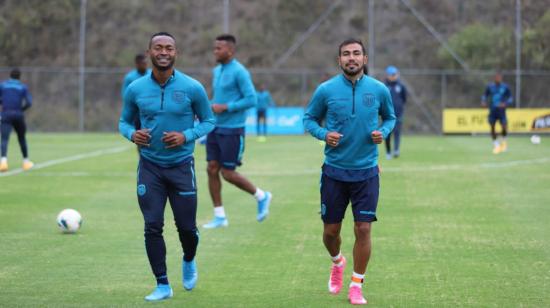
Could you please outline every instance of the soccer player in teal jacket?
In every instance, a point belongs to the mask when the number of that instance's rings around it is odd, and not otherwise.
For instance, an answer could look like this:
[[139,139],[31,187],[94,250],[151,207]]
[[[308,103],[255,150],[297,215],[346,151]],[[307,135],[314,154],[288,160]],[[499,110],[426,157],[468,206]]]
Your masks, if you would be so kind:
[[[173,293],[168,281],[166,263],[166,249],[163,237],[164,210],[167,199],[169,199],[183,251],[182,271],[184,289],[189,290],[194,288],[198,277],[195,258],[198,242],[198,231],[196,227],[197,193],[193,155],[195,140],[209,133],[214,127],[215,122],[204,87],[197,81],[173,68],[177,53],[175,38],[168,33],[162,31],[152,36],[149,47],[149,53],[154,67],[151,74],[135,81],[129,86],[124,95],[124,104],[119,124],[120,134],[140,147],[140,159],[138,168],[137,191],[138,200],[145,222],[144,230],[146,251],[153,272],[157,281],[157,288],[149,295],[144,298],[149,301],[163,300],[172,297]],[[138,115],[143,128],[137,130],[133,122]],[[199,124],[194,126],[195,117],[199,119]]]
[[256,93],[249,72],[241,63],[234,58],[236,41],[233,35],[225,34],[217,37],[215,41],[214,54],[219,65],[214,68],[212,84],[213,94],[211,107],[216,116],[216,128],[207,137],[206,151],[208,164],[207,169],[210,193],[214,207],[214,218],[202,227],[207,228],[215,228],[227,226],[228,222],[222,202],[221,193],[221,181],[220,174],[225,180],[246,192],[254,196],[257,202],[257,221],[261,222],[267,217],[272,196],[270,192],[266,192],[252,184],[249,180],[235,170],[240,166],[244,149],[246,110],[257,105]]
[[[355,243],[353,251],[354,267],[348,297],[352,304],[367,304],[361,289],[371,251],[370,231],[372,222],[377,220],[376,213],[379,192],[378,145],[391,133],[396,121],[390,93],[384,84],[364,74],[363,69],[367,62],[364,45],[360,40],[350,39],[345,41],[339,46],[338,61],[343,73],[334,77],[319,85],[309,103],[303,119],[306,130],[318,139],[326,141],[325,160],[322,167],[321,188],[321,213],[324,224],[323,241],[333,261],[329,282],[329,292],[336,294],[341,290],[346,260],[340,251],[340,231],[347,206],[351,200],[354,219]],[[383,124],[379,125],[379,115]],[[324,128],[319,124],[325,121]]]

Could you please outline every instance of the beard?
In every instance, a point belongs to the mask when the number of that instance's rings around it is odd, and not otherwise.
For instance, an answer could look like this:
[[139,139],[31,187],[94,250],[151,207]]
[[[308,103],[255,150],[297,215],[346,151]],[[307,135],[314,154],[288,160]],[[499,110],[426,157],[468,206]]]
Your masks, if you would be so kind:
[[359,74],[363,71],[363,66],[362,66],[358,64],[353,64],[357,66],[356,67],[355,69],[349,69],[344,66],[340,65],[341,70],[347,75],[350,76],[355,76]]
[[169,58],[169,62],[167,65],[163,65],[159,64],[156,58],[152,57],[151,56],[151,61],[153,65],[157,70],[162,71],[166,71],[170,69],[174,66],[175,60],[175,58]]

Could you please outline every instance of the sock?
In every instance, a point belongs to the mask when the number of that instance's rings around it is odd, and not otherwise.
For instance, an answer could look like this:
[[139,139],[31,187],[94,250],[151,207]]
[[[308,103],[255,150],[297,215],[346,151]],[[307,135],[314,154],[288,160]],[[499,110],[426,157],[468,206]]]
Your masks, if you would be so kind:
[[24,158],[23,161],[23,163],[28,163],[31,161],[27,158]]
[[334,265],[335,264],[337,266],[343,266],[343,257],[341,253],[339,253],[335,256],[331,256],[331,259]]
[[493,143],[494,147],[498,147],[499,145],[499,141],[498,140],[494,140]]
[[361,288],[362,286],[365,274],[359,274],[355,272],[353,272],[351,280],[350,287],[355,286],[357,286]]
[[157,283],[157,285],[161,284],[168,285],[169,283],[168,279],[166,274],[164,275],[163,275],[156,277]]
[[225,218],[226,217],[223,205],[222,206],[214,207],[214,215],[217,217]]
[[1,158],[0,162],[5,163],[7,163],[7,157],[1,157]]
[[261,200],[265,199],[265,192],[259,188],[256,188],[256,193],[255,191],[254,197],[255,197],[257,201],[261,201]]

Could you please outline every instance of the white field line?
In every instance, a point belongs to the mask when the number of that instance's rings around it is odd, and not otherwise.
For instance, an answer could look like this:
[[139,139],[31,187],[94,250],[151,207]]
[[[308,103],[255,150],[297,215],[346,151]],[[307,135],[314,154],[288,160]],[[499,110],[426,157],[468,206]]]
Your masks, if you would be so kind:
[[[57,165],[80,160],[90,158],[111,154],[123,152],[129,148],[127,145],[119,147],[104,149],[91,152],[79,154],[62,158],[47,161],[39,163],[36,163],[31,171],[38,170]],[[20,168],[3,173],[0,173],[0,177],[3,177],[15,175],[25,172]],[[29,175],[34,175],[33,172],[29,171]],[[37,173],[37,175],[41,175],[41,173]]]
[[[444,165],[422,166],[382,167],[382,173],[422,172],[445,171],[476,171],[482,169],[495,169],[519,166],[532,165],[550,163],[550,156],[544,158],[499,162],[472,164],[450,164]],[[25,175],[30,176],[45,176],[84,177],[97,176],[102,177],[136,177],[135,171],[129,172],[101,172],[79,171],[69,171],[67,172],[32,172]],[[320,169],[301,169],[303,170],[270,172],[262,171],[248,171],[242,173],[248,176],[289,176],[312,175],[320,175]],[[123,151],[126,148],[121,148],[117,151],[112,150],[108,152],[91,156],[96,156]],[[97,152],[86,154],[89,156]]]

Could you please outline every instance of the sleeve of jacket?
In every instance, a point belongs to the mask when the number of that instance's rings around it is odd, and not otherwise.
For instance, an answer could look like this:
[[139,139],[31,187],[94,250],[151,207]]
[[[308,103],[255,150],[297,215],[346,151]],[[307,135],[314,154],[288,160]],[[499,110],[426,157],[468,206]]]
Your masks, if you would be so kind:
[[233,112],[248,109],[257,105],[257,98],[256,91],[252,82],[249,72],[245,70],[240,70],[236,75],[238,87],[243,97],[236,101],[227,103],[228,112]]
[[197,139],[207,134],[213,130],[215,125],[215,119],[207,96],[206,91],[202,85],[198,84],[195,88],[195,90],[191,98],[192,100],[192,107],[196,116],[199,120],[199,124],[192,128],[186,129],[183,133],[186,139],[185,143],[193,142]]
[[320,140],[324,141],[328,132],[326,128],[320,126],[321,121],[325,118],[327,109],[325,99],[323,88],[322,86],[319,86],[314,93],[306,109],[303,120],[304,127],[311,135]]
[[381,90],[380,105],[379,114],[382,119],[382,123],[378,130],[382,133],[384,140],[390,134],[394,127],[396,122],[396,118],[394,109],[390,93],[386,86]]
[[128,87],[125,92],[123,101],[123,105],[119,122],[119,130],[120,134],[130,141],[132,141],[132,135],[136,130],[133,122],[135,118],[138,114],[138,109],[135,100],[135,94],[132,87]]

